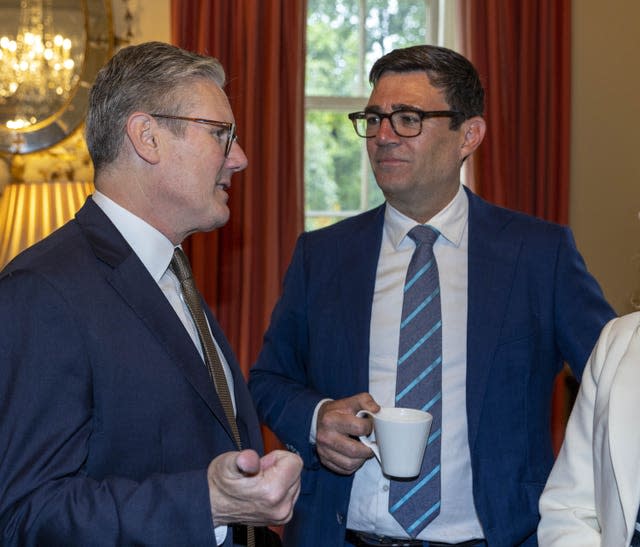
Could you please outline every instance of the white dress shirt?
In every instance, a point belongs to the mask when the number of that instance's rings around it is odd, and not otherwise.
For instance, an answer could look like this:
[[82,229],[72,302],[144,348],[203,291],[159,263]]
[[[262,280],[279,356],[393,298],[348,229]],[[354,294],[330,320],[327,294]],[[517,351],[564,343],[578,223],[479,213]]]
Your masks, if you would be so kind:
[[[160,232],[143,220],[122,207],[99,191],[95,191],[91,197],[94,201],[113,223],[139,258],[163,292],[177,314],[199,352],[204,364],[203,350],[198,336],[196,327],[182,294],[179,281],[169,268],[175,246]],[[228,364],[212,334],[226,377],[233,405],[236,410],[232,375]],[[227,526],[217,526],[215,529],[216,541],[219,546],[223,543],[227,534]]]
[[[466,405],[467,292],[468,278],[468,199],[461,185],[453,201],[427,223],[441,233],[433,248],[438,266],[441,292],[443,366],[442,371],[441,512],[423,531],[417,539],[454,543],[484,536],[474,505],[472,489],[472,474],[468,436]],[[396,373],[404,280],[416,244],[406,235],[417,223],[387,204],[379,259],[377,269],[370,330],[369,392],[380,406],[394,406]],[[389,479],[383,476],[378,460],[371,458],[356,472],[351,493],[347,528],[396,537],[407,537],[406,533],[388,511]]]

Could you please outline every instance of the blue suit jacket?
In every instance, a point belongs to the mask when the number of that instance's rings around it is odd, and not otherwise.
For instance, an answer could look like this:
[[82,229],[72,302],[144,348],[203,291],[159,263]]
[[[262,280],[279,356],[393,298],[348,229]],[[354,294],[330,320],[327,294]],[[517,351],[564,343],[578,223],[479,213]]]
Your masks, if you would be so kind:
[[[120,545],[215,546],[206,473],[209,462],[220,453],[236,450],[208,372],[189,335],[152,277],[104,213],[89,199],[74,220],[17,258],[0,275],[0,544],[4,546],[111,546]],[[263,451],[259,426],[244,379],[228,343],[211,313],[207,314],[211,327],[233,372],[239,427],[244,446]],[[232,545],[230,532],[224,545]]]
[[[474,503],[490,547],[536,545],[535,534],[538,518],[538,500],[553,462],[550,428],[552,384],[565,359],[579,376],[602,327],[614,314],[578,253],[569,229],[491,205],[469,192],[469,234],[467,384],[468,436],[472,458]],[[352,477],[340,476],[321,466],[308,437],[314,408],[322,398],[344,398],[368,390],[369,338],[372,299],[384,217],[384,206],[332,226],[300,237],[260,355],[251,372],[249,384],[259,415],[289,448],[298,451],[305,461],[302,490],[293,519],[285,531],[285,545],[293,547],[343,545]]]

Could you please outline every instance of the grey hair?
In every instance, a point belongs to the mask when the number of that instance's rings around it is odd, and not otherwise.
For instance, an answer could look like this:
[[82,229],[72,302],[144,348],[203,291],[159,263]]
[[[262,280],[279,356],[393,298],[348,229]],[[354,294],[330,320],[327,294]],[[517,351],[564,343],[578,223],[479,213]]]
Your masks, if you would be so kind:
[[[225,72],[220,62],[215,58],[194,53],[172,45],[160,42],[149,42],[126,47],[117,52],[99,72],[90,92],[88,111],[85,128],[85,136],[96,174],[102,168],[116,160],[123,144],[127,120],[130,114],[138,110],[149,113],[168,112],[178,114],[186,105],[186,100],[180,100],[180,93],[194,81],[201,79],[210,80],[222,88],[225,82]],[[167,121],[167,125],[177,134],[184,125]]]

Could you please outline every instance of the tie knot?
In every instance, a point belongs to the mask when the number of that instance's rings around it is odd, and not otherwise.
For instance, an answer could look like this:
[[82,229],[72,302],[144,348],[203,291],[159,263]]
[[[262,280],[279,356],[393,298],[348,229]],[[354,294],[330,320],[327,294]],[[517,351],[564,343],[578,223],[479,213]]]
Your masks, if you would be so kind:
[[431,247],[433,245],[440,234],[440,232],[434,228],[430,226],[426,225],[417,225],[408,232],[408,236],[416,243],[416,247],[422,244],[425,244]]
[[180,247],[176,247],[170,264],[170,268],[176,276],[180,282],[182,282],[188,279],[192,278],[192,271],[188,259]]

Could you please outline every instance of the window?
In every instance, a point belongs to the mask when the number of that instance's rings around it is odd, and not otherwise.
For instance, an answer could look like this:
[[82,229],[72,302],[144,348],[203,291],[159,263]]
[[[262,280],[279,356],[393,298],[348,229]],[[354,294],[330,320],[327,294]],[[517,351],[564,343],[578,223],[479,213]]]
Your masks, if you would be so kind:
[[374,61],[392,49],[423,43],[446,45],[443,37],[453,35],[448,29],[452,27],[455,15],[449,10],[454,3],[446,0],[308,0],[306,76],[305,81],[305,228],[309,230],[325,226],[368,209],[382,203],[383,197],[376,184],[368,162],[364,140],[356,135],[346,113],[364,108],[370,92],[368,73]]

